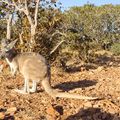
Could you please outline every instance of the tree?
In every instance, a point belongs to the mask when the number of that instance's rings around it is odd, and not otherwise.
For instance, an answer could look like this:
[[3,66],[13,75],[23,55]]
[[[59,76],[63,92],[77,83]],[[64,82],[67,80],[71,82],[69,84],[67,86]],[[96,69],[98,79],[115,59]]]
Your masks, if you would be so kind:
[[11,31],[12,21],[14,10],[14,8],[12,9],[9,8],[9,5],[7,5],[3,3],[4,4],[0,4],[1,10],[1,19],[2,19],[6,20],[7,24],[7,30],[6,37],[7,39],[11,39]]
[[[10,7],[13,7],[11,8],[16,10],[14,11],[21,16],[24,12],[24,14],[26,17],[29,23],[30,31],[30,41],[28,41],[29,45],[31,49],[33,48],[36,42],[35,43],[36,39],[35,41],[36,30],[38,23],[38,15],[39,9],[44,8],[47,12],[47,9],[53,9],[52,6],[52,4],[55,9],[56,5],[56,0],[54,1],[48,2],[50,1],[40,0],[42,1],[38,0],[29,0],[31,1],[23,0],[2,0],[1,2]],[[9,20],[8,25],[9,33],[8,31],[10,37],[10,18],[7,20]],[[22,38],[23,30],[19,35],[21,42],[22,40]],[[20,18],[23,19],[25,18],[19,17],[20,20]]]
[[[40,0],[28,1],[27,3],[27,0],[17,0],[19,1],[12,0],[8,1],[10,0],[5,1],[7,0],[3,0],[1,1],[5,3],[9,6],[10,6],[14,7],[17,11],[22,12],[25,14],[29,22],[30,26],[30,31],[31,35],[30,42],[31,43],[30,46],[31,48],[31,44],[34,44],[35,42],[35,38],[37,23],[37,19],[39,4]],[[28,4],[29,6],[31,2],[34,3],[35,7],[35,10],[33,18],[31,14],[30,16],[30,12],[28,6]],[[11,16],[9,16],[8,24],[9,22],[10,24],[10,20]],[[10,25],[8,25],[8,29],[10,29]],[[32,8],[32,5],[31,6]]]

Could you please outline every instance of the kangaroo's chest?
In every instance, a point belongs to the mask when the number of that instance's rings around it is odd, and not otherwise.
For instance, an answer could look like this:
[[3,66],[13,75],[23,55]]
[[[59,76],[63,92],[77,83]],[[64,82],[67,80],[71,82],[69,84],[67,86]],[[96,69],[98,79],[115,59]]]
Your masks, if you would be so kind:
[[12,61],[11,63],[6,57],[6,60],[10,67],[11,71],[17,71],[18,66],[16,62]]
[[15,65],[6,58],[7,63],[9,64],[10,68],[13,68],[14,66]]

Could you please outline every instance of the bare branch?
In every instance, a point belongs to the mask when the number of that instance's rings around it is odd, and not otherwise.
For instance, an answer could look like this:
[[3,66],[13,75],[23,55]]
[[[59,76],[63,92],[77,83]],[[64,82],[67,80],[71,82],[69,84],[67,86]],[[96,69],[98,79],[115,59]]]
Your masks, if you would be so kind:
[[33,19],[31,15],[30,17],[30,12],[28,8],[27,0],[24,0],[24,6],[23,4],[22,6],[23,0],[21,4],[21,2],[22,1],[18,0],[16,3],[15,0],[11,0],[12,2],[7,1],[3,0],[1,1],[4,1],[6,4],[14,6],[16,10],[20,11],[18,12],[23,12],[26,16],[29,22],[31,29],[31,43],[33,43],[35,41],[34,38],[36,32],[37,22],[38,12],[39,4],[40,0],[36,0],[35,12],[34,17]]
[[33,23],[31,16],[29,14],[28,5],[27,4],[27,0],[25,0],[25,7],[21,8],[20,9],[14,0],[12,0],[13,4],[17,10],[24,12],[28,19],[32,27]]
[[25,8],[26,12],[25,10],[27,16],[28,15],[29,15],[28,5],[27,4],[27,0],[25,0]]
[[54,46],[56,47],[50,52],[50,55],[54,53],[59,47],[64,41],[65,43],[65,40],[60,41],[57,45],[58,46]]
[[6,35],[7,39],[11,39],[11,24],[13,15],[11,14],[9,14],[9,16],[7,20],[7,37]]
[[37,26],[37,21],[38,13],[38,9],[40,0],[38,0],[36,1],[35,14],[34,18],[35,22],[35,26]]
[[23,29],[21,33],[19,33],[20,44],[23,44],[24,43],[23,40],[22,36],[23,34]]
[[54,37],[52,36],[56,36],[54,35],[58,34],[66,37],[66,34],[61,32],[57,30],[51,35],[50,40]]
[[25,9],[23,11],[26,15],[28,19],[31,26],[35,25],[34,24],[30,15],[27,3],[27,0],[25,0]]
[[22,11],[22,12],[26,10],[23,8],[19,8],[15,1],[13,0],[12,0],[13,4],[17,10]]
[[[50,53],[50,55],[54,53],[59,47],[64,41],[65,43],[65,40],[63,40],[59,42]],[[61,35],[66,37],[66,34],[61,32],[57,30],[57,31],[52,34],[50,38],[50,41],[53,37],[54,36],[57,34]]]

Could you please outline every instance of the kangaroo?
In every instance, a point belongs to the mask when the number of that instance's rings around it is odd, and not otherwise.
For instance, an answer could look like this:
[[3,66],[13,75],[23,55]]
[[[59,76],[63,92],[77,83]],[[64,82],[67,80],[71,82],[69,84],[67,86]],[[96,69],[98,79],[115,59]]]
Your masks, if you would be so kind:
[[[98,97],[94,97],[82,96],[78,94],[72,94],[65,92],[60,92],[52,88],[50,84],[50,80],[51,76],[50,67],[47,63],[45,58],[39,54],[37,53],[31,52],[17,53],[15,49],[14,50],[15,43],[16,45],[17,40],[11,41],[13,42],[8,43],[7,40],[2,40],[1,43],[1,54],[0,56],[5,58],[10,67],[12,75],[15,75],[18,70],[23,76],[24,78],[24,85],[23,89],[19,90],[15,90],[18,92],[24,94],[29,93],[33,93],[37,91],[37,83],[41,82],[42,85],[45,91],[53,98],[60,98],[58,97],[69,98],[78,99],[93,100],[98,99]],[[30,88],[29,83],[30,80],[32,80],[32,88]]]

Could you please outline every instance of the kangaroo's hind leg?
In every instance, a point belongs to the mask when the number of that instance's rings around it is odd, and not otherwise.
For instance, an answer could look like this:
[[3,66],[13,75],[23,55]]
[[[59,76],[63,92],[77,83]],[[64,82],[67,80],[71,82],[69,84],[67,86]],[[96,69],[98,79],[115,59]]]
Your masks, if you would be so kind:
[[37,91],[37,84],[35,80],[32,80],[32,88],[30,90],[31,93],[33,93]]
[[24,94],[30,93],[29,84],[29,80],[27,79],[24,80],[24,85],[23,89],[20,90],[16,89],[18,90],[14,90],[19,93]]

